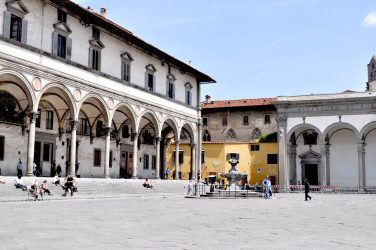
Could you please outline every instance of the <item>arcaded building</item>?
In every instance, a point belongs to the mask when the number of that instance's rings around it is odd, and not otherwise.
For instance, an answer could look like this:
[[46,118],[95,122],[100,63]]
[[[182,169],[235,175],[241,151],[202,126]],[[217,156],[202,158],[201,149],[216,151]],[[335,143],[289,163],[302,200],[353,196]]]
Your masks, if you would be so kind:
[[376,186],[376,169],[375,165],[376,159],[376,110],[376,58],[374,55],[368,65],[368,75],[367,90],[363,92],[346,91],[342,93],[300,96],[277,97],[276,105],[278,112],[279,168],[280,184],[285,185],[302,183],[307,178],[311,184],[328,185],[365,189]]
[[189,137],[191,147],[193,151],[190,168],[191,176],[195,176],[200,158],[201,133],[200,128],[200,84],[215,82],[212,78],[135,36],[132,32],[114,23],[106,17],[106,9],[102,8],[99,14],[90,9],[83,8],[70,0],[6,0],[0,2],[0,165],[1,175],[15,175],[18,159],[22,160],[25,166],[26,174],[31,175],[34,163],[42,171],[42,175],[47,176],[54,171],[52,161],[63,168],[63,174],[78,175],[82,177],[93,177],[160,178],[164,171],[166,135],[173,134],[178,152],[181,133]]

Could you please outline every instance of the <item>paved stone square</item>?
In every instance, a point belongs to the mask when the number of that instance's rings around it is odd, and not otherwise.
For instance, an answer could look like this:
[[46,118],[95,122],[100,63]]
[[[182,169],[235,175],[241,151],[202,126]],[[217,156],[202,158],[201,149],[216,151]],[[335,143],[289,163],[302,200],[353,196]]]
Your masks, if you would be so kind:
[[0,232],[0,249],[272,249],[320,249],[325,248],[350,249],[376,249],[376,195],[338,194],[313,194],[312,202],[304,202],[303,194],[278,194],[272,199],[267,200],[259,198],[249,199],[186,199],[183,194],[168,194],[146,193],[113,198],[82,198],[59,200],[47,200],[34,202],[20,201],[0,202],[1,225]]

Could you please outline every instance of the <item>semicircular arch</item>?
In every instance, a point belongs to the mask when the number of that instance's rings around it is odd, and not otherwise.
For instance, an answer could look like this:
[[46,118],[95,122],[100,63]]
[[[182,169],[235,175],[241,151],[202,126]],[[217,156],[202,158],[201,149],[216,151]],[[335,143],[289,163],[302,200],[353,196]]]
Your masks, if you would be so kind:
[[323,134],[322,134],[324,139],[330,141],[330,139],[335,133],[336,132],[343,129],[347,129],[353,131],[357,139],[360,139],[360,134],[358,130],[352,125],[348,123],[338,122],[330,125],[324,130]]
[[[97,103],[99,105],[99,109],[103,117],[106,124],[109,124],[109,111],[107,107],[106,103],[102,97],[97,94],[93,93],[88,93],[90,94],[85,95],[79,103],[77,107],[77,110],[80,111],[82,107],[85,102],[92,98],[93,99],[97,102],[90,105],[96,106]],[[77,118],[78,114],[77,113],[75,118],[76,120]],[[76,112],[78,113],[80,112]]]
[[296,138],[297,137],[302,133],[307,130],[313,129],[318,135],[318,139],[319,137],[320,141],[323,141],[324,138],[322,133],[321,133],[320,129],[315,126],[311,124],[305,123],[307,124],[301,124],[297,125],[290,129],[286,137],[289,141],[294,132],[296,134]]

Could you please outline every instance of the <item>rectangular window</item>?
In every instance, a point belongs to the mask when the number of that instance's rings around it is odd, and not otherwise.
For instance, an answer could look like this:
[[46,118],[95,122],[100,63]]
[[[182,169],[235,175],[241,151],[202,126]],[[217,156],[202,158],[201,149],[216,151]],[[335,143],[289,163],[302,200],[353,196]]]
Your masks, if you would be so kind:
[[149,73],[147,75],[147,84],[148,90],[153,91],[154,91],[154,75]]
[[208,118],[207,117],[203,117],[202,120],[203,126],[207,126],[208,124]]
[[248,125],[249,123],[249,117],[247,116],[243,116],[243,125]]
[[168,84],[168,97],[170,98],[174,98],[174,83],[170,82]]
[[263,123],[267,124],[270,124],[270,114],[265,114],[265,122]]
[[67,19],[67,13],[66,13],[60,9],[58,9],[58,18],[57,16],[58,21],[65,23],[66,23]]
[[123,74],[122,79],[125,81],[130,82],[130,63],[126,61],[123,61],[122,64],[123,70]]
[[46,129],[52,130],[53,128],[53,111],[46,111]]
[[[179,164],[183,164],[184,162],[184,151],[179,151],[179,157],[178,155],[179,159]],[[175,162],[175,156],[176,152],[174,150],[173,157],[173,162]]]
[[36,125],[34,125],[38,128],[40,128],[41,114],[41,109],[38,109],[38,115],[36,119]]
[[101,149],[94,149],[94,166],[99,167],[100,167],[101,163]]
[[85,118],[81,118],[81,123],[80,130],[81,128],[80,134],[85,135],[89,135],[90,133],[90,128],[88,120]]
[[97,50],[93,49],[91,50],[92,52],[92,61],[91,68],[95,70],[99,71],[99,61],[100,60],[99,56],[100,58],[99,53],[101,53]]
[[278,154],[267,154],[267,164],[278,164]]
[[103,134],[103,121],[99,120],[98,122],[97,120],[96,133],[96,137],[101,137]]
[[110,150],[109,159],[109,168],[112,168],[113,160],[113,152],[114,151]]
[[145,169],[149,169],[149,155],[147,154],[145,154],[143,158],[144,158],[143,164],[143,168]]
[[152,157],[152,169],[156,169],[156,157],[154,154]]
[[260,149],[260,145],[258,144],[254,144],[252,145],[251,146],[251,151],[259,151]]
[[201,164],[205,163],[205,151],[201,151]]
[[57,36],[58,41],[57,42],[57,56],[61,57],[62,58],[66,58],[66,37],[63,36],[59,34]]
[[50,158],[52,146],[52,144],[48,143],[44,143],[43,148],[43,161],[50,161],[51,158]]
[[98,28],[92,27],[92,38],[98,40],[100,40],[100,30]]
[[22,19],[14,15],[11,15],[10,26],[10,38],[15,40],[21,42],[22,26]]
[[228,117],[227,116],[223,116],[222,119],[222,124],[223,126],[227,126],[228,124]]
[[0,161],[4,161],[5,143],[5,138],[4,136],[0,136]]

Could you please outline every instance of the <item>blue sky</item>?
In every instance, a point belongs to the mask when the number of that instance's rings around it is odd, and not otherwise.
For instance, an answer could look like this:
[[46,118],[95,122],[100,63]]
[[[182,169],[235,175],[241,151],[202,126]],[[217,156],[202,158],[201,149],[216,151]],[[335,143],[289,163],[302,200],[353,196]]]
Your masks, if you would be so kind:
[[372,55],[376,53],[376,2],[372,0],[353,1],[329,0],[192,0],[75,0],[84,7],[90,5],[97,13],[102,6],[106,6],[108,18],[133,32],[137,36],[184,62],[192,61],[194,67],[215,79],[218,83],[202,86],[202,98],[208,94],[215,100],[253,98],[342,92],[348,89],[359,91],[365,91],[367,76],[367,67]]

